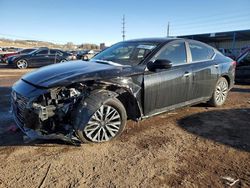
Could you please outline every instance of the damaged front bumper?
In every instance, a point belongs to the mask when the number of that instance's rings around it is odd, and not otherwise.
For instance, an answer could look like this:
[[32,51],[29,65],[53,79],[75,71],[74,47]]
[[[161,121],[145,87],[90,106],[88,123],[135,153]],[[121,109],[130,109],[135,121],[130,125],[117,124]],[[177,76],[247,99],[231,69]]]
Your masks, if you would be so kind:
[[[49,92],[47,89],[41,88],[40,89],[25,82],[25,81],[20,80],[12,87],[11,100],[11,106],[14,120],[17,125],[26,136],[24,141],[30,141],[39,139],[50,140],[54,140],[58,139],[75,145],[79,145],[81,143],[75,135],[73,127],[71,125],[65,124],[59,125],[63,128],[59,131],[44,131],[42,125],[45,122],[49,120],[49,118],[55,115],[56,106],[50,105],[44,106],[33,101],[39,97]],[[65,131],[60,131],[63,129]]]
[[20,122],[14,114],[14,120],[16,124],[20,129],[26,136],[24,136],[24,142],[30,142],[36,140],[61,140],[74,145],[80,145],[80,140],[75,136],[74,136],[73,132],[71,132],[68,134],[67,135],[63,134],[58,134],[54,133],[46,135],[39,131],[24,127]]

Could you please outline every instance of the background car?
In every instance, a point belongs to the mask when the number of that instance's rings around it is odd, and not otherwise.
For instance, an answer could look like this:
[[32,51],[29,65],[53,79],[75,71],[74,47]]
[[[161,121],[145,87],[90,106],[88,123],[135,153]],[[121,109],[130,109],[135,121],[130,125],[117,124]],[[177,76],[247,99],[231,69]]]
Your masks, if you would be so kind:
[[22,48],[10,47],[6,47],[2,48],[2,51],[9,52],[14,52],[22,50]]
[[79,51],[76,57],[78,60],[89,60],[90,59],[100,52],[99,50],[81,50],[83,51]]
[[224,55],[228,57],[230,57],[230,58],[235,60],[236,57],[232,50],[223,48],[219,48],[218,50]]
[[37,49],[35,48],[27,48],[29,49],[25,49],[15,52],[5,53],[7,54],[2,55],[2,62],[4,63],[8,63],[6,62],[8,58],[14,56],[24,54],[26,54],[31,52]]
[[24,69],[30,67],[40,67],[56,63],[66,62],[64,61],[72,60],[72,55],[61,50],[55,49],[44,48],[40,48],[27,54],[20,55],[9,58],[7,62],[9,66],[13,66],[20,69]]
[[246,48],[248,49],[245,49],[243,53],[237,58],[236,63],[237,61],[236,72],[236,82],[246,83],[250,83],[250,48]]
[[76,57],[76,59],[81,60],[83,60],[85,55],[88,54],[89,50],[80,50],[82,51],[78,51]]
[[5,62],[8,57],[13,55],[17,54],[17,52],[13,52],[3,51],[0,55],[0,62],[3,63]]
[[78,52],[74,50],[69,50],[71,51],[64,51],[71,55],[72,58],[70,59],[75,60],[77,59],[77,54]]

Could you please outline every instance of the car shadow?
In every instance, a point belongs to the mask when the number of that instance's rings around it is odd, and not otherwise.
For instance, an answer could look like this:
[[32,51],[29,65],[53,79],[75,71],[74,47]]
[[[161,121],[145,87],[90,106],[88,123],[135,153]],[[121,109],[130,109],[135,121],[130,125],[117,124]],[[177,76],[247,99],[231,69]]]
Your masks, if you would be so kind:
[[80,146],[80,143],[74,144],[60,140],[31,140],[27,142],[26,143],[24,137],[25,135],[21,132],[22,131],[18,129],[18,130],[14,132],[8,131],[4,133],[0,134],[0,149],[1,147],[10,146],[38,146],[39,144],[39,147],[52,147],[63,146],[67,146],[65,145],[76,147]]
[[230,146],[234,148],[250,152],[250,108],[246,108],[242,109],[234,109],[222,110],[208,111],[195,114],[183,118],[178,121],[178,125],[186,131],[204,138],[209,139],[222,144]]

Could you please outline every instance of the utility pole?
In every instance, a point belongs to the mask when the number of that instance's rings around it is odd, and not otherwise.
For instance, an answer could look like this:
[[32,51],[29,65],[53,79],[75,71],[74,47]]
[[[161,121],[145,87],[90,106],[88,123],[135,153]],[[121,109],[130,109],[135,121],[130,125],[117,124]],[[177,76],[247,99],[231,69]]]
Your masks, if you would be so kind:
[[171,36],[170,35],[170,22],[168,22],[167,31],[167,37]]
[[122,36],[124,42],[125,39],[125,15],[123,15],[122,22]]

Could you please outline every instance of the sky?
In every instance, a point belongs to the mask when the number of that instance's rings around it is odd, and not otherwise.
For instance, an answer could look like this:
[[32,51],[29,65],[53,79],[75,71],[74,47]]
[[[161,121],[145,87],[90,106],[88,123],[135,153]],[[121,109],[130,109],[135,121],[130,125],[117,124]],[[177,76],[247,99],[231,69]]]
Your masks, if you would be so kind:
[[167,36],[167,29],[168,21],[170,24],[170,36],[178,36],[192,34],[209,33],[238,30],[250,29],[250,0],[208,0],[204,1],[200,0],[0,0],[0,38],[39,40],[63,44],[68,42],[72,42],[76,44],[89,43],[93,43],[98,44],[104,42],[108,45],[118,42],[122,40],[122,35],[121,31],[122,25],[122,16],[125,15],[126,23],[126,39],[142,38],[149,37],[163,37]]

